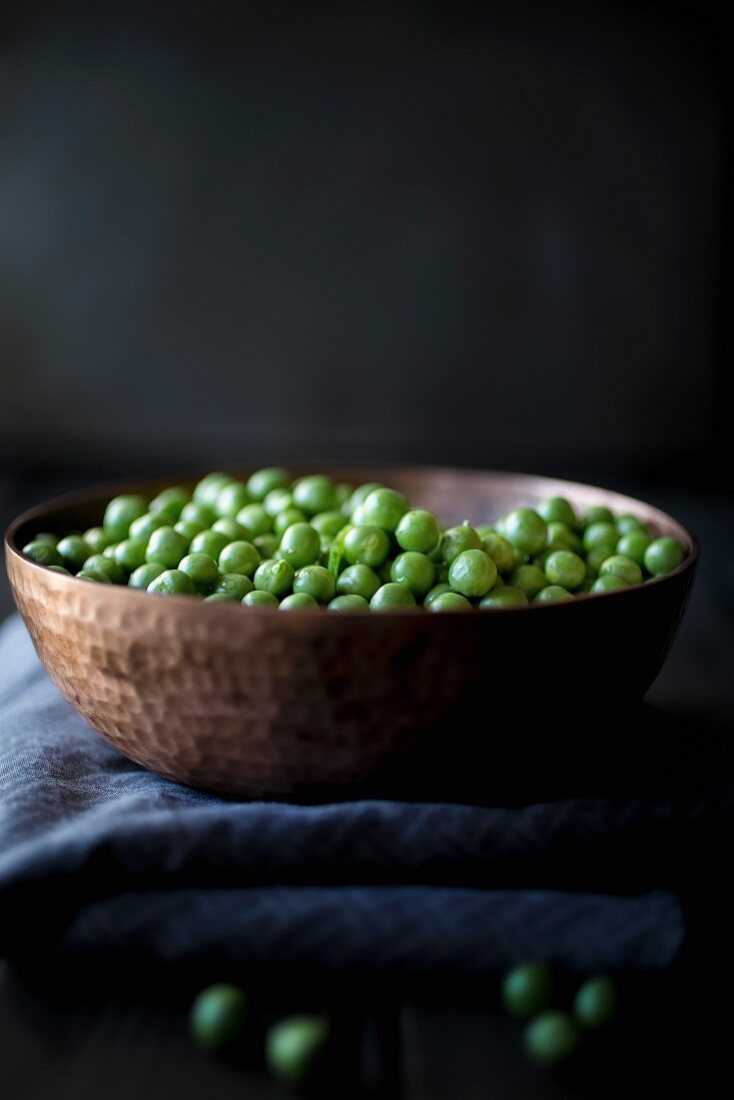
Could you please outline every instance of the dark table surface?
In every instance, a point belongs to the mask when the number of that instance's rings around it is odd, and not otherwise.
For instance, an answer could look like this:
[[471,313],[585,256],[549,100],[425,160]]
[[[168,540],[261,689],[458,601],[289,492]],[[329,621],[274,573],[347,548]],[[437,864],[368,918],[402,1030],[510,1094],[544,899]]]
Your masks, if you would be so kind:
[[[258,1055],[260,1034],[269,1021],[288,1011],[327,1007],[335,1024],[339,1050],[315,1085],[316,1095],[401,1097],[407,1100],[471,1100],[475,1097],[522,1098],[604,1097],[647,1086],[662,1094],[686,1083],[705,1096],[707,1075],[714,1081],[726,1051],[726,1016],[713,1010],[715,984],[728,980],[731,964],[728,931],[733,913],[724,888],[725,868],[705,868],[687,900],[690,934],[681,959],[667,975],[622,977],[624,1009],[618,1024],[595,1042],[564,1072],[549,1076],[528,1065],[521,1054],[521,1028],[501,1013],[496,984],[403,982],[390,978],[348,976],[327,986],[319,975],[242,974],[253,996],[253,1047],[216,1060],[198,1051],[187,1037],[186,1013],[192,994],[209,980],[238,979],[239,975],[127,968],[103,970],[48,961],[0,964],[0,1066],[13,1098],[119,1098],[276,1097],[286,1093],[270,1081]],[[642,483],[614,485],[668,510],[698,534],[704,551],[690,607],[668,661],[639,712],[628,717],[633,730],[642,723],[684,734],[728,769],[732,756],[729,742],[734,716],[734,568],[734,495],[703,491],[673,491]],[[67,476],[0,474],[0,521],[4,527],[16,512],[53,494],[100,479],[77,471]],[[0,585],[0,618],[13,610],[6,582]]]

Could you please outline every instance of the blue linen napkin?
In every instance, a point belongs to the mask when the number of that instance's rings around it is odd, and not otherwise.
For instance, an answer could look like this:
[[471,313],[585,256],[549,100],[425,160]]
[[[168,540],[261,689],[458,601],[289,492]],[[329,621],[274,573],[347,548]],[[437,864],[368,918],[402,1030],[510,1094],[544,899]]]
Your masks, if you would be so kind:
[[[574,970],[663,969],[677,956],[685,934],[683,911],[673,884],[654,872],[664,866],[671,832],[702,815],[702,804],[688,805],[682,815],[665,801],[601,797],[571,798],[516,808],[368,800],[313,806],[227,800],[168,781],[130,762],[88,728],[49,682],[17,615],[0,628],[0,954],[43,949],[83,955],[131,953],[164,961],[219,959],[239,962],[478,974],[500,971],[522,958],[540,958]],[[648,889],[631,888],[619,871],[624,852],[642,848],[651,859]]]

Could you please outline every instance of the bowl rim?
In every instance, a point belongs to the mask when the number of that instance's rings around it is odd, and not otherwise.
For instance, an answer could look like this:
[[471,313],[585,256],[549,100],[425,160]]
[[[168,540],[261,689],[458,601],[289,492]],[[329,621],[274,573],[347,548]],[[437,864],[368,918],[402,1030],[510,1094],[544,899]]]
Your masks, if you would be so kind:
[[[697,566],[701,545],[695,534],[674,517],[652,504],[605,487],[543,475],[478,467],[455,467],[416,463],[406,464],[357,462],[330,463],[324,460],[320,463],[308,461],[292,462],[283,465],[297,472],[299,468],[308,471],[326,468],[363,469],[367,476],[399,471],[424,475],[462,475],[493,476],[499,478],[542,481],[549,485],[549,495],[567,495],[572,498],[574,489],[599,492],[613,497],[630,508],[641,507],[679,530],[688,542],[688,553],[680,565],[670,572],[621,589],[600,593],[582,593],[569,600],[494,609],[485,618],[542,610],[559,612],[576,604],[619,597],[668,582]],[[135,492],[163,484],[192,484],[211,471],[201,470],[192,474],[180,474],[165,478],[115,479],[49,498],[17,515],[9,524],[4,535],[5,556],[18,562],[18,567],[42,571],[60,591],[79,580],[76,576],[60,573],[23,555],[14,538],[21,527],[51,512],[62,510],[101,496]],[[425,607],[395,607],[367,616],[364,609],[321,615],[325,608],[304,609],[279,621],[302,620],[304,616],[338,622],[355,619],[362,621],[382,620],[386,617],[411,616],[425,612]],[[101,592],[118,599],[136,599],[147,596],[146,592],[123,585],[100,585]],[[198,604],[209,609],[204,614],[242,614],[240,601],[218,601],[209,604],[199,599]],[[165,601],[179,607],[191,608],[192,596],[168,596]],[[270,616],[280,608],[247,607],[248,616]],[[450,619],[475,616],[476,608],[450,613]],[[232,478],[245,477],[246,471],[233,471]],[[425,618],[445,620],[445,616],[426,615]]]

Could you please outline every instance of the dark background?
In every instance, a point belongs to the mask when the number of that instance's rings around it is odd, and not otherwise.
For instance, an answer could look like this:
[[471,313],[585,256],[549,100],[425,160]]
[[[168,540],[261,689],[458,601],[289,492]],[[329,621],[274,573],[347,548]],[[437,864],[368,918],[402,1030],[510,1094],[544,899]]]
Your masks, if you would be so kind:
[[0,112],[0,469],[119,472],[312,456],[452,462],[596,476],[608,482],[642,474],[662,482],[710,482],[722,455],[729,225],[727,63],[716,7],[706,3],[358,2],[30,3],[5,4],[0,42],[4,91]]

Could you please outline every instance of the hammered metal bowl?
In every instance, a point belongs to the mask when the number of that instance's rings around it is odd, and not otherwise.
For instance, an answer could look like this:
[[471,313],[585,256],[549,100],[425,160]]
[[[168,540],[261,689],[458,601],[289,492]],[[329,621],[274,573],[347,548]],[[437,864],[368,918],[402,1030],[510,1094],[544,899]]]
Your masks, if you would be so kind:
[[118,492],[156,493],[164,482],[107,485],[49,502],[21,515],[9,528],[5,540],[7,569],[15,600],[47,672],[71,705],[109,742],[133,760],[178,781],[243,797],[324,797],[359,789],[398,757],[411,761],[409,772],[421,767],[421,748],[439,737],[446,753],[452,752],[452,729],[476,730],[476,740],[496,754],[503,731],[489,720],[498,710],[497,693],[522,705],[526,746],[551,736],[549,723],[531,720],[533,701],[562,699],[582,708],[584,696],[594,697],[596,706],[640,700],[662,666],[682,615],[694,575],[698,552],[696,539],[671,517],[640,501],[586,485],[515,474],[431,468],[358,467],[327,470],[336,480],[358,483],[374,479],[406,492],[413,506],[431,508],[446,522],[488,522],[521,503],[531,505],[550,495],[566,495],[579,510],[593,503],[636,515],[684,543],[689,555],[674,573],[641,586],[571,602],[486,613],[429,614],[419,609],[372,614],[307,612],[292,614],[178,597],[155,598],[127,588],[82,582],[25,559],[19,551],[40,529],[64,533],[99,524],[106,501]]

